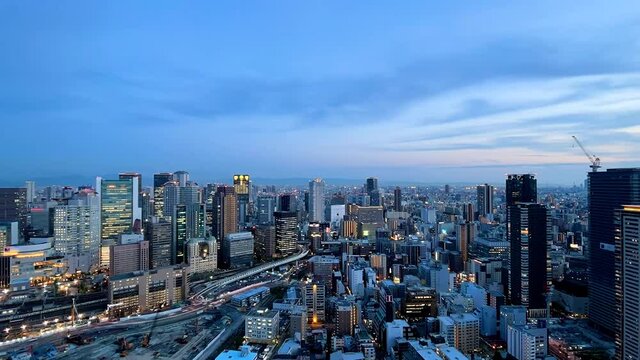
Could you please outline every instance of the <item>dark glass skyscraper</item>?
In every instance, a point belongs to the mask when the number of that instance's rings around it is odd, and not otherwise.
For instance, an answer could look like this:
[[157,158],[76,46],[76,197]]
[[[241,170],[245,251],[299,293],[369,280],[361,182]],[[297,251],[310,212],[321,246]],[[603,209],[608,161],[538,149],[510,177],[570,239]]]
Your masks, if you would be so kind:
[[154,174],[154,178],[153,183],[154,187],[153,191],[154,209],[154,216],[161,219],[164,215],[164,185],[173,179],[173,173],[158,173]]
[[[486,184],[477,186],[477,211],[479,216],[485,216],[489,214],[493,213],[493,186],[488,184]],[[509,187],[509,180],[507,180],[507,187]]]
[[532,203],[537,203],[537,181],[534,174],[511,174],[507,175],[506,186],[506,205],[508,206],[516,204],[517,202]]
[[544,205],[531,203],[520,203],[508,207],[509,219],[507,237],[510,244],[509,273],[509,296],[513,305],[525,305],[530,309],[546,309],[546,293],[551,283],[551,270],[550,249],[552,241],[551,222],[548,216],[548,211]]
[[592,323],[602,330],[610,334],[615,333],[616,311],[614,306],[615,302],[615,222],[614,213],[625,205],[640,205],[640,168],[629,168],[625,169],[609,169],[604,172],[589,172],[589,265],[589,318]]
[[397,211],[402,211],[402,207],[401,203],[402,199],[401,190],[398,186],[394,190],[394,210]]
[[27,188],[0,188],[0,222],[18,222],[18,227],[21,237],[25,233],[27,226],[28,209],[27,206]]

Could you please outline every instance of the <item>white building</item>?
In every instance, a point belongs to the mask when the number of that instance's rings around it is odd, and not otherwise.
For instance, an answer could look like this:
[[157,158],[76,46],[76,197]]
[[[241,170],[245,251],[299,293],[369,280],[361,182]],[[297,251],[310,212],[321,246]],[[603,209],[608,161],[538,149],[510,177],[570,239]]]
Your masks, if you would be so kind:
[[325,186],[325,182],[321,178],[317,178],[309,182],[309,222],[325,222],[325,203],[324,198]]
[[214,271],[217,267],[217,256],[216,241],[215,237],[211,236],[207,238],[192,238],[187,243],[187,261],[190,267],[190,274]]
[[238,350],[223,350],[214,360],[255,360],[258,355],[256,352],[252,352],[250,347],[248,345],[244,345]]
[[96,204],[90,205],[81,200],[71,200],[68,205],[59,205],[54,208],[53,223],[54,247],[57,254],[64,256],[70,259],[86,257],[87,267],[79,270],[88,271],[90,267],[98,266],[100,247],[100,221],[99,208]]
[[547,329],[542,327],[532,327],[528,325],[513,325],[508,326],[507,335],[507,352],[519,360],[531,360],[542,359],[546,357],[548,345],[547,340]]
[[280,322],[279,312],[266,309],[258,309],[248,314],[245,320],[245,338],[250,343],[276,344],[277,338],[279,334]]
[[410,327],[408,323],[405,320],[397,319],[392,322],[387,322],[385,325],[386,332],[386,336],[385,343],[388,356],[393,354],[393,346],[397,339],[404,338],[405,329],[409,329]]

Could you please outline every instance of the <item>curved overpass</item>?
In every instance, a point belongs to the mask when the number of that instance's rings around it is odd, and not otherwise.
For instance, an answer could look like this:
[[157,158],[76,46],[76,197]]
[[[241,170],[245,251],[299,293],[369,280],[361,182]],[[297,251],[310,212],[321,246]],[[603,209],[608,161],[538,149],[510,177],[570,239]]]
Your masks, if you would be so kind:
[[202,290],[191,296],[190,299],[201,298],[207,293],[213,290],[227,285],[268,270],[272,268],[284,265],[302,259],[308,255],[309,250],[304,250],[297,254],[283,259],[260,265],[247,270],[213,282],[208,285]]

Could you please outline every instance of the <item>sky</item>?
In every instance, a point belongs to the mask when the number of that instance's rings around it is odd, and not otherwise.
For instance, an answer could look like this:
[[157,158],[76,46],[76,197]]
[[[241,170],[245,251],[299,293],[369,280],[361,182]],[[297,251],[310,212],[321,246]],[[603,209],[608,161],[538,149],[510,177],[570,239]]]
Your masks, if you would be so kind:
[[590,152],[600,157],[605,168],[640,166],[640,1],[546,1],[528,2],[472,1],[282,1],[2,1],[0,10],[0,184],[20,183],[28,179],[81,179],[138,170],[149,180],[153,172],[187,170],[198,182],[229,180],[237,172],[264,179],[324,177],[354,179],[377,176],[381,182],[452,183],[500,183],[506,173],[536,173],[541,184],[582,184],[590,163],[570,137],[576,135]]

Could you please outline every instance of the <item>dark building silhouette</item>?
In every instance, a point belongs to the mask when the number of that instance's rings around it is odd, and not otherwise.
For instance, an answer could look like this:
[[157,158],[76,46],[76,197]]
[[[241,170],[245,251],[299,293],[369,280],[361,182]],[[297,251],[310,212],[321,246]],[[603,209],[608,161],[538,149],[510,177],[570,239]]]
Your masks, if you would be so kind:
[[18,222],[18,229],[21,235],[25,234],[27,227],[28,208],[27,207],[27,188],[0,188],[0,222]]
[[596,326],[610,335],[615,332],[616,309],[613,305],[615,301],[615,224],[614,213],[625,205],[640,205],[640,168],[628,168],[624,169],[609,169],[603,172],[589,172],[589,265],[589,320]]
[[508,206],[513,205],[519,202],[530,203],[537,203],[537,181],[534,174],[511,174],[507,175],[506,186],[506,205]]

